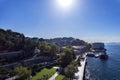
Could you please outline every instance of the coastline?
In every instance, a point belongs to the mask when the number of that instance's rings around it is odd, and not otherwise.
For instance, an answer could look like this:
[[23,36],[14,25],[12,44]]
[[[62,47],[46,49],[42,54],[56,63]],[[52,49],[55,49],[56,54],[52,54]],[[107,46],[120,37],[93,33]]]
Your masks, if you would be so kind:
[[86,74],[86,78],[88,78],[88,80],[120,80],[120,76],[117,74],[120,74],[120,68],[118,64],[120,64],[120,57],[119,59],[120,53],[119,55],[120,51],[120,48],[119,50],[120,46],[120,45],[106,45],[107,53],[109,56],[108,60],[102,60],[98,58],[88,57],[87,59],[86,72],[85,72]]
[[80,61],[81,65],[81,66],[78,67],[78,71],[79,72],[75,73],[76,79],[73,80],[84,80],[85,78],[85,71],[87,60],[87,58],[85,54],[85,59],[82,61]]
[[84,66],[83,72],[83,76],[82,80],[85,80],[85,73],[87,61],[87,56],[84,61],[84,63],[83,68]]
[[85,63],[83,76],[83,80],[86,80],[86,67],[87,63],[87,59],[86,57],[86,62]]

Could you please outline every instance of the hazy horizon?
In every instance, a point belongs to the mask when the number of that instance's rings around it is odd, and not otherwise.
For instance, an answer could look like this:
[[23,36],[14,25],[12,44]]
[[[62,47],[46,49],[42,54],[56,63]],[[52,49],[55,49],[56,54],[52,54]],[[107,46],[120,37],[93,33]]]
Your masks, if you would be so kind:
[[22,33],[26,36],[32,37],[47,38],[66,37],[71,37],[78,38],[84,40],[88,42],[120,42],[120,16],[120,1],[118,0],[71,0],[18,0],[0,0],[0,28],[6,29],[10,29],[14,31]]
[[[97,40],[95,41],[87,39],[84,39],[72,36],[62,36],[50,37],[49,38],[47,37],[34,36],[29,36],[25,34],[24,33],[25,37],[36,38],[51,39],[58,38],[62,38],[67,37],[67,38],[71,37],[77,39],[83,40],[90,43],[97,42],[112,43],[120,43],[120,41],[106,41],[108,42]],[[6,30],[10,30],[12,29],[4,29]],[[12,30],[13,32],[17,32],[13,30]],[[1,29],[3,29],[2,27]],[[21,33],[20,31],[19,33]]]

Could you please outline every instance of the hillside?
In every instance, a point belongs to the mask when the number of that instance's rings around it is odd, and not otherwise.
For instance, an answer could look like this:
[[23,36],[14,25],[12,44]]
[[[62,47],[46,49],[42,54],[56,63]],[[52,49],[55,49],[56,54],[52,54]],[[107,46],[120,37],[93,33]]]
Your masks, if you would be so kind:
[[77,39],[70,37],[57,38],[49,39],[45,39],[36,37],[32,38],[28,37],[25,37],[24,34],[17,32],[11,31],[13,30],[8,30],[0,29],[0,52],[7,52],[16,51],[23,50],[28,52],[32,52],[35,48],[35,47],[39,47],[41,44],[42,43],[56,44],[57,45],[61,47],[63,46],[76,45],[76,46],[79,45],[85,45],[86,43],[85,41],[78,39]]

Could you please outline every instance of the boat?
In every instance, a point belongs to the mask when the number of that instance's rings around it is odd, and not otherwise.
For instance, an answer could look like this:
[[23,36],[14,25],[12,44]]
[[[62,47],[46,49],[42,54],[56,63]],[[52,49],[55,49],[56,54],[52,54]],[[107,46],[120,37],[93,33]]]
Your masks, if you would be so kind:
[[108,55],[105,53],[103,53],[99,55],[99,58],[102,59],[108,59]]

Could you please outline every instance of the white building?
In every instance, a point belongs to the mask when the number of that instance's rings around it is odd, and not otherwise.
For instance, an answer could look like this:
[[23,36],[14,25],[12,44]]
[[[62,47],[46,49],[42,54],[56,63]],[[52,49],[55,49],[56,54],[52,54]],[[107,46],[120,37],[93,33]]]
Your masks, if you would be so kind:
[[[84,46],[72,46],[76,55],[78,55],[85,52],[86,51],[86,47]],[[67,47],[65,46],[61,48],[63,49],[61,50],[63,50]]]

